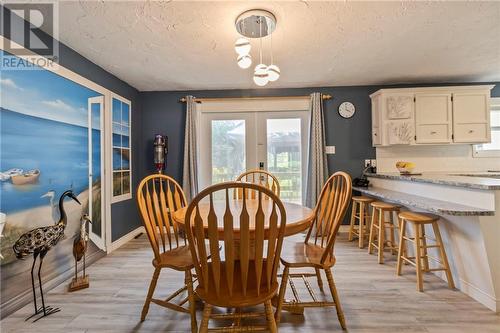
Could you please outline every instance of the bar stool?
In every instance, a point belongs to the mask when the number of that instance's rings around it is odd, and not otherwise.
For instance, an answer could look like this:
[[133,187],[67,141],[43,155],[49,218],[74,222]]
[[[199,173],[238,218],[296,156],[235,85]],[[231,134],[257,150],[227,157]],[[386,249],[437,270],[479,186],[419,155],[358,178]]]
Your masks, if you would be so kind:
[[[352,196],[352,208],[350,224],[349,233],[349,241],[353,241],[355,235],[358,237],[359,248],[364,248],[366,235],[368,237],[370,219],[371,217],[369,208],[371,202],[375,201],[374,199],[369,197],[363,196]],[[359,221],[358,228],[356,228],[356,222]]]
[[[389,249],[392,254],[396,254],[397,250],[394,233],[397,226],[394,225],[393,212],[399,212],[400,206],[380,201],[375,201],[371,203],[372,209],[372,215],[369,239],[368,253],[372,254],[374,246],[378,251],[378,262],[383,265],[384,261],[384,250]],[[389,240],[386,241],[385,236],[385,232],[386,228],[390,230]],[[385,213],[388,212],[390,217],[389,221],[385,221]]]
[[[397,275],[401,275],[402,265],[403,261],[407,262],[416,267],[417,277],[417,290],[423,292],[423,279],[422,272],[445,271],[449,288],[453,289],[455,288],[453,280],[437,222],[440,218],[434,215],[405,211],[398,214],[400,225],[400,235],[397,268]],[[406,241],[414,243],[415,253],[415,257],[408,257],[406,254],[406,249],[405,245]],[[434,232],[435,240],[426,236],[425,231],[425,225],[431,224]],[[413,224],[415,237],[407,237],[406,232],[407,222]],[[440,259],[428,255],[428,248],[437,248],[440,255]],[[429,268],[429,258],[443,265],[437,268]],[[435,245],[427,245],[427,240],[433,241]]]

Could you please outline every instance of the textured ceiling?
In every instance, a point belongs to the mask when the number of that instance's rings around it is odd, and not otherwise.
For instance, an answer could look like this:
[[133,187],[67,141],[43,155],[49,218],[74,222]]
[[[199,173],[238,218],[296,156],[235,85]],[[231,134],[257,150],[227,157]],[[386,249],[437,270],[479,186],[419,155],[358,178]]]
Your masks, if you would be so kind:
[[[60,3],[60,39],[87,58],[142,91],[165,90],[255,88],[251,78],[252,71],[237,68],[233,44],[238,36],[233,21],[242,12],[249,9],[260,8],[272,11],[279,21],[273,37],[275,62],[281,67],[281,79],[266,86],[270,88],[353,85],[427,82],[500,81],[500,2],[356,2],[278,1],[274,2],[234,1],[230,2],[154,1],[69,1]],[[257,58],[257,42],[252,42],[254,63]],[[269,54],[265,48],[264,62],[269,64]],[[269,40],[264,40],[264,45],[269,47]]]

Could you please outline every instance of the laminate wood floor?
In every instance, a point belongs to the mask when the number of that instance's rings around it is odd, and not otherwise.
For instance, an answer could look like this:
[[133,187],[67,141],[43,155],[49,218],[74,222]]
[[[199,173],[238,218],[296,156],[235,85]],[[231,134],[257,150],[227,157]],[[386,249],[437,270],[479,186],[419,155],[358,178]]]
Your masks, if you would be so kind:
[[[416,292],[414,268],[405,265],[403,277],[395,277],[395,259],[389,255],[384,265],[379,265],[375,255],[368,255],[365,249],[359,249],[356,242],[347,242],[345,234],[341,234],[336,245],[337,263],[333,271],[348,326],[347,332],[388,333],[392,332],[467,333],[500,333],[500,317],[461,292],[449,290],[445,282],[430,274],[425,274],[425,293]],[[66,292],[69,281],[47,293],[47,303],[53,306],[60,307],[62,311],[35,323],[23,321],[33,311],[32,304],[23,308],[0,322],[1,332],[61,333],[78,332],[190,332],[190,320],[188,315],[174,312],[152,304],[146,321],[141,323],[139,318],[153,269],[151,264],[152,252],[144,234],[88,268],[91,288],[71,293]],[[342,332],[334,308],[306,309],[304,316],[284,313],[279,328],[280,332]],[[183,275],[170,270],[164,270],[159,280],[156,296],[166,296],[183,284]],[[302,283],[295,283],[301,288],[298,292],[306,292]],[[198,312],[198,322],[201,322],[201,311]],[[310,283],[317,288],[315,280]],[[304,236],[293,236],[298,240]]]

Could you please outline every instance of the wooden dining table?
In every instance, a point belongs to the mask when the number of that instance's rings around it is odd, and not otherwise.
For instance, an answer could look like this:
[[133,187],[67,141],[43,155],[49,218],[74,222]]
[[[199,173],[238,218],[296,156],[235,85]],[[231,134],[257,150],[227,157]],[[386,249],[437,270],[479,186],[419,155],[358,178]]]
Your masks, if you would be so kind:
[[[314,217],[312,209],[298,204],[283,202],[286,214],[286,218],[285,237],[300,233],[308,229]],[[214,209],[218,217],[219,230],[219,239],[224,240],[223,218],[226,207],[226,202],[222,200],[220,201],[214,201]],[[255,225],[253,218],[258,207],[258,199],[246,199],[248,213],[250,216],[249,226],[251,231]],[[242,209],[243,200],[229,200],[229,206],[234,217],[239,216]],[[185,223],[185,217],[187,206],[173,213],[173,219],[183,227]],[[262,206],[265,216],[270,216],[272,209],[272,200],[262,200]],[[207,217],[210,207],[208,202],[204,203],[199,204],[201,217]],[[235,218],[234,227],[235,239],[238,239],[239,229],[239,220]],[[268,229],[266,224],[264,232],[264,237],[266,237]],[[209,228],[205,223],[205,229]],[[264,221],[268,222],[267,217]]]

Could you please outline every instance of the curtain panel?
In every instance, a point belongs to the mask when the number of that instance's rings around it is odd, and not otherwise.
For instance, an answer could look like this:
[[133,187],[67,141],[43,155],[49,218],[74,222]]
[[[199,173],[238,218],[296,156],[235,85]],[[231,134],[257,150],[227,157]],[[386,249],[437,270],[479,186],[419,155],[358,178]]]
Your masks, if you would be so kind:
[[186,119],[185,128],[184,151],[183,174],[183,179],[182,184],[184,192],[188,201],[191,201],[193,197],[198,194],[198,174],[197,163],[198,159],[197,130],[197,118],[196,103],[193,96],[186,96]]
[[327,179],[328,175],[328,167],[325,149],[326,144],[325,135],[325,128],[323,110],[323,102],[321,93],[312,93],[310,100],[310,127],[309,150],[309,155],[307,167],[306,186],[306,196],[304,202],[306,206],[311,208],[315,207],[323,185]]

